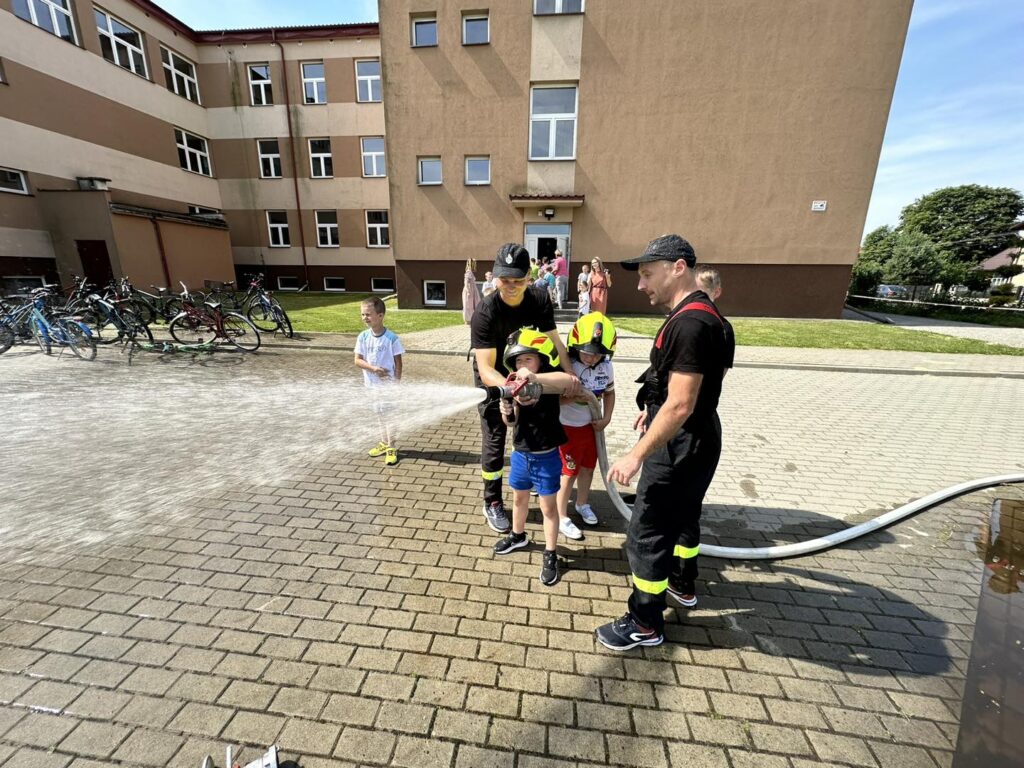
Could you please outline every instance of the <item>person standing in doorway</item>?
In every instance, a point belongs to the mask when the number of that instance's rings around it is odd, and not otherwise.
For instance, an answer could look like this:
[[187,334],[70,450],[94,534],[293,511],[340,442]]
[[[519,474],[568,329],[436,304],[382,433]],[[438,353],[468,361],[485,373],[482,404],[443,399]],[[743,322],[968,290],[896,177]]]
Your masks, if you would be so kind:
[[590,311],[607,314],[608,291],[612,284],[610,271],[604,269],[600,259],[596,257],[591,261],[590,290]]
[[569,276],[569,272],[568,263],[561,250],[556,249],[554,253],[554,260],[552,264],[552,271],[555,277],[556,283],[556,305],[558,309],[562,309],[567,299],[567,291]]
[[642,436],[629,453],[614,463],[607,479],[626,486],[643,467],[633,514],[627,533],[627,552],[634,585],[625,616],[596,629],[597,641],[613,651],[624,651],[639,646],[654,646],[663,643],[666,591],[679,604],[690,608],[697,604],[695,585],[702,504],[717,467],[721,449],[721,431],[717,411],[725,368],[727,349],[721,317],[708,296],[698,288],[695,275],[696,257],[693,247],[679,235],[668,235],[652,240],[640,256],[622,263],[625,269],[639,271],[638,289],[647,294],[652,305],[672,308],[656,337],[636,404],[642,409],[634,427],[642,430]]
[[[562,370],[570,374],[571,384],[565,392],[566,396],[577,396],[580,390],[579,379],[572,372],[571,362],[555,325],[553,308],[544,284],[528,285],[530,264],[529,253],[521,244],[507,243],[498,248],[493,269],[496,291],[483,300],[471,321],[471,339],[474,352],[474,379],[477,386],[502,386],[511,372],[505,366],[504,353],[509,335],[521,328],[533,328],[550,338],[556,350]],[[483,513],[488,525],[498,533],[508,533],[511,525],[503,504],[502,485],[507,427],[502,419],[499,401],[479,405],[482,440],[481,459],[481,475],[484,481]]]

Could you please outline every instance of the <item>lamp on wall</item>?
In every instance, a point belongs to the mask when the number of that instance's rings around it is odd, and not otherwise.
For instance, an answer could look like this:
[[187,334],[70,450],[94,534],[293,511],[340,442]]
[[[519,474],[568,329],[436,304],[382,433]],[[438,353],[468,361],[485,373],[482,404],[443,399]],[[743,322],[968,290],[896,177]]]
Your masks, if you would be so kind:
[[550,221],[554,217],[555,213],[555,208],[546,208],[543,210],[543,214],[546,219]]

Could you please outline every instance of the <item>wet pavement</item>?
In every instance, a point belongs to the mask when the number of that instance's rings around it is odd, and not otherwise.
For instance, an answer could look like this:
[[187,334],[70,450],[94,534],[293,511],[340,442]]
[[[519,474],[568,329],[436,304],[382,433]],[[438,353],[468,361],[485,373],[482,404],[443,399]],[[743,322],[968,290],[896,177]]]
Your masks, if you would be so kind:
[[[992,577],[979,547],[996,498],[1024,503],[1021,485],[964,497],[840,550],[770,565],[703,561],[699,608],[669,612],[669,644],[622,657],[594,647],[592,629],[622,611],[628,587],[622,522],[599,490],[595,506],[603,521],[583,542],[559,544],[568,572],[553,590],[539,585],[540,549],[497,560],[489,552],[495,538],[478,511],[478,434],[475,413],[467,410],[403,438],[400,465],[388,469],[355,444],[313,459],[270,483],[258,475],[189,499],[164,520],[122,520],[114,536],[79,541],[75,546],[5,535],[0,556],[0,764],[7,766],[197,766],[206,753],[221,759],[226,742],[247,744],[246,762],[272,742],[303,766],[397,765],[404,766],[706,765],[711,766],[949,766],[954,758],[982,583]],[[973,379],[739,368],[729,375],[722,411],[727,450],[708,499],[706,540],[735,545],[791,540],[824,533],[965,478],[1021,470],[1020,438],[998,409],[1022,401],[1024,382],[1006,378]],[[172,371],[186,390],[225,386],[243,371],[274,377],[356,377],[349,354],[272,349],[254,356],[142,362],[140,370]],[[126,367],[113,350],[102,350],[95,365],[10,353],[0,358],[0,384],[40,377],[56,392],[121,376]],[[406,364],[410,377],[465,385],[470,369],[460,358],[411,354]],[[629,444],[629,396],[625,392],[609,432],[614,453]],[[61,517],[61,476],[54,473],[51,508],[31,512]],[[199,445],[216,444],[217,435],[198,423],[191,435]],[[71,510],[103,534],[101,510]],[[60,429],[60,409],[37,414],[48,429]],[[186,476],[194,456],[164,467]],[[245,446],[229,445],[223,455],[241,461]],[[617,374],[623,383],[635,377],[628,363]]]

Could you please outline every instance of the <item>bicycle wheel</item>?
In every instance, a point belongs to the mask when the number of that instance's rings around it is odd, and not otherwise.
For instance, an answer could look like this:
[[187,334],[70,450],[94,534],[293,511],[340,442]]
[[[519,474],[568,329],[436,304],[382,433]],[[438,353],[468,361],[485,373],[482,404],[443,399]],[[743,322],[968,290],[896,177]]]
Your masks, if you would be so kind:
[[0,354],[7,351],[14,343],[15,339],[15,336],[12,330],[6,325],[0,324]]
[[204,318],[199,319],[182,312],[172,320],[169,326],[169,330],[173,339],[182,344],[201,344],[217,337],[215,326]]
[[225,313],[222,319],[224,338],[240,350],[246,352],[252,352],[259,348],[261,340],[259,331],[255,325],[240,314],[234,313]]
[[127,338],[130,342],[135,340],[152,342],[154,338],[152,332],[147,324],[130,310],[122,310],[121,315],[121,322],[124,327],[118,330],[118,340]]
[[164,303],[160,314],[160,318],[165,324],[169,324],[177,315],[183,312],[182,301],[177,298],[168,298]]
[[276,330],[278,326],[278,322],[275,316],[272,306],[265,306],[258,301],[251,304],[246,314],[247,319],[259,330],[266,332],[272,332]]
[[157,312],[155,306],[147,300],[135,296],[132,300],[129,305],[130,310],[134,312],[142,322],[148,325],[154,323],[157,316]]
[[294,334],[292,325],[288,316],[284,309],[278,305],[274,305],[274,311],[278,325],[278,326],[284,335],[289,338],[293,338]]
[[29,321],[32,334],[41,351],[48,356],[52,353],[52,344],[48,329],[42,323],[39,319],[32,317]]
[[96,342],[85,325],[73,319],[57,320],[57,325],[63,337],[62,341],[78,357],[85,360],[93,360],[96,356]]

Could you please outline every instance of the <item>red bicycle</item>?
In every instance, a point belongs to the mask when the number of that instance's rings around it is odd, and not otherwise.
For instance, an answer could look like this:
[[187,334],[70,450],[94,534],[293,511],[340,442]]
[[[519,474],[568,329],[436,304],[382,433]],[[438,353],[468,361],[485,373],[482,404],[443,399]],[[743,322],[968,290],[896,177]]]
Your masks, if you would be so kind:
[[200,306],[193,301],[186,285],[181,283],[183,289],[182,298],[182,311],[172,319],[169,325],[169,331],[173,339],[181,344],[190,345],[202,344],[215,340],[229,344],[244,352],[254,352],[259,348],[261,341],[259,330],[253,323],[240,314],[233,312],[223,312],[219,303],[207,302]]

